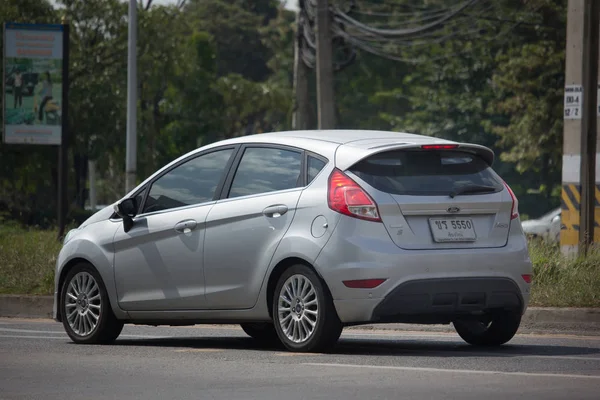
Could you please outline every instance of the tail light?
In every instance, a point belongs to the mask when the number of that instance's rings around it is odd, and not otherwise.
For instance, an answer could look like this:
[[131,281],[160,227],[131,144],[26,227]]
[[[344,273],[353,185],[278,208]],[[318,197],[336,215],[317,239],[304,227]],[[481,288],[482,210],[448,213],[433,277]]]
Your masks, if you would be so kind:
[[532,282],[532,278],[533,278],[531,274],[523,274],[522,277],[524,281],[528,284],[530,284]]
[[511,215],[511,220],[513,220],[519,217],[518,206],[518,200],[512,190],[506,182],[504,182],[504,184],[508,191],[510,195],[512,200]]
[[422,145],[421,148],[425,150],[445,150],[456,149],[460,146],[456,145],[450,144],[444,144],[442,145]]
[[352,217],[372,221],[381,222],[377,206],[373,199],[355,182],[341,171],[335,168],[329,178],[328,191],[328,204],[331,209],[342,214]]

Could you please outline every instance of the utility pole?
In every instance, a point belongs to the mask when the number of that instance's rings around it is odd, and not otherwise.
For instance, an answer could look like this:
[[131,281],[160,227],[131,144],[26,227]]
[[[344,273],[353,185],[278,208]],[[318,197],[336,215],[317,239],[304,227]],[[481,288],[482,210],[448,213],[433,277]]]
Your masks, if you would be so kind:
[[334,82],[333,77],[333,57],[331,29],[331,23],[328,0],[317,0],[317,14],[316,18],[317,42],[317,93],[318,115],[318,129],[335,129],[335,124]]
[[126,192],[129,193],[136,185],[137,144],[137,0],[129,0],[129,7],[128,44],[128,75],[127,98],[126,159]]
[[309,129],[309,125],[308,121],[310,109],[308,87],[308,68],[302,59],[302,49],[303,27],[301,19],[301,12],[299,11],[296,16],[296,25],[297,29],[294,50],[294,88],[295,100],[292,124],[292,129],[297,130],[304,130]]
[[598,124],[597,119],[600,114],[597,103],[598,89],[600,3],[596,0],[568,0],[564,106],[561,213],[561,227],[560,242],[562,252],[566,254],[585,253],[592,242],[600,242],[595,225],[600,224],[600,208],[595,205],[600,198],[594,195],[599,187],[597,181],[600,175],[596,161],[599,155],[597,150]]
[[598,82],[599,28],[600,19],[599,13],[600,9],[598,0],[585,0],[583,22],[583,63],[582,67],[583,85],[583,102],[581,132],[581,164],[580,168],[582,190],[581,191],[581,205],[579,238],[581,249],[585,254],[590,244],[594,242],[595,198],[595,184],[597,121],[598,116],[597,93]]
[[68,200],[68,165],[69,131],[69,117],[68,113],[69,107],[69,60],[70,26],[67,18],[64,15],[61,22],[63,27],[63,55],[62,88],[62,139],[59,147],[58,172],[58,213],[57,217],[58,227],[58,239],[61,240],[64,236],[66,228],[69,201]]

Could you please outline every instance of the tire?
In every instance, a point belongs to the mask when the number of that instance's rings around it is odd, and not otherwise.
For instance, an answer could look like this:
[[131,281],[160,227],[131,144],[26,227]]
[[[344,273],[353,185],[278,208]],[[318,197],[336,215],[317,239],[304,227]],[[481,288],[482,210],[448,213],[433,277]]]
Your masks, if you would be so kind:
[[[72,341],[79,344],[103,344],[112,343],[121,333],[124,324],[115,317],[112,311],[105,286],[98,272],[90,265],[83,262],[73,267],[68,273],[61,288],[60,303],[63,326]],[[71,295],[76,296],[75,300]]]
[[513,311],[500,311],[491,315],[487,321],[483,322],[475,320],[464,320],[454,321],[454,327],[461,338],[466,342],[472,345],[479,346],[499,346],[505,344],[513,338],[519,327],[521,319],[521,313]]
[[257,322],[255,323],[244,323],[240,324],[245,333],[257,341],[264,344],[271,344],[279,341],[274,325],[271,323],[263,323]]
[[331,295],[323,282],[312,269],[304,265],[298,264],[287,269],[279,279],[274,293],[272,311],[274,326],[280,341],[288,350],[298,352],[321,352],[328,351],[334,347],[340,336],[343,327],[336,312]]

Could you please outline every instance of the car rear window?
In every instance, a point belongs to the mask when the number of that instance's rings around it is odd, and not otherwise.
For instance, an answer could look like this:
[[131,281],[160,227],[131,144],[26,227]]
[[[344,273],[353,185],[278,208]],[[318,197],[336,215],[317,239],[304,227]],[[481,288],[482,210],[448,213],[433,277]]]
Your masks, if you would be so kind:
[[474,154],[462,151],[452,150],[400,150],[380,153],[363,160],[351,167],[350,171],[378,190],[397,195],[447,195],[456,189],[463,186],[493,186],[497,192],[503,190],[502,181],[483,159]]

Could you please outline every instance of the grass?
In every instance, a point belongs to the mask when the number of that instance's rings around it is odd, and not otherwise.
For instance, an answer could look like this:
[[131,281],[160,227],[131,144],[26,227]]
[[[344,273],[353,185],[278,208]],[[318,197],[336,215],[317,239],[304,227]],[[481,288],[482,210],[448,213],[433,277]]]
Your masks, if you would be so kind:
[[[534,265],[534,280],[532,291],[531,305],[536,306],[561,307],[600,307],[600,248],[591,251],[587,257],[567,257],[562,255],[557,247],[540,241],[531,241],[530,246],[530,255]],[[57,232],[52,230],[26,229],[11,225],[4,223],[0,226],[0,294],[28,294],[45,295],[52,294],[55,263],[61,244],[56,240]]]
[[565,256],[561,254],[558,246],[550,245],[541,241],[531,241],[529,248],[530,256],[534,265],[534,280],[532,290],[531,305],[536,306],[561,307],[600,307],[600,247],[592,248],[586,257]]
[[45,295],[52,294],[54,289],[54,270],[57,256],[62,245],[57,239],[57,232],[35,229],[24,229],[0,220],[0,294],[26,294]]

